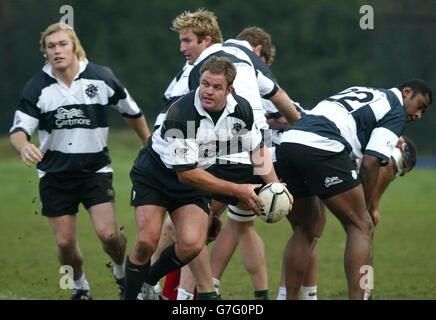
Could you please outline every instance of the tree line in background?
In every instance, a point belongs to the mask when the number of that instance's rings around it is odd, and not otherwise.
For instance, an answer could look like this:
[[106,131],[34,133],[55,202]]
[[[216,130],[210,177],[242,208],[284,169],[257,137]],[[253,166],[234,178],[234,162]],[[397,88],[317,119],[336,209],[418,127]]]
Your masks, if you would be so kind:
[[[176,0],[167,1],[155,0],[123,0],[61,1],[1,0],[0,5],[0,134],[7,134],[12,122],[13,113],[25,82],[42,67],[44,60],[39,50],[40,33],[50,24],[59,21],[63,14],[58,11],[66,3],[74,9],[74,26],[90,60],[99,64],[109,66],[125,85],[143,110],[150,124],[163,106],[162,95],[171,80],[186,61],[179,51],[178,35],[170,29],[172,19],[185,10],[194,10],[203,7],[215,12],[219,20],[224,39],[233,38],[244,28],[250,26],[260,26],[270,33],[277,48],[277,54],[272,68],[280,84],[293,99],[310,109],[320,100],[352,85],[364,85],[372,87],[391,87],[411,78],[421,78],[427,81],[435,91],[436,80],[435,47],[434,36],[436,29],[436,3],[432,0],[385,0],[381,1],[357,0],[276,0],[272,1]],[[419,123],[408,126],[406,133],[415,140],[421,154],[436,155],[436,150],[433,140],[436,128],[436,111],[430,110]],[[374,10],[374,29],[362,30],[359,23],[363,15],[359,11],[362,5],[371,5]],[[122,124],[116,112],[112,112],[111,122],[115,127]]]

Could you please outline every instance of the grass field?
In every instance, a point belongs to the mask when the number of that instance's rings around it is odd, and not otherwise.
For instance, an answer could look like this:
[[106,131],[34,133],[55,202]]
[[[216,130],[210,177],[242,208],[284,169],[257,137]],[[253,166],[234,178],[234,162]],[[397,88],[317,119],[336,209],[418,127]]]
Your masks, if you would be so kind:
[[[382,219],[375,233],[375,299],[436,299],[436,216],[433,202],[436,198],[436,170],[416,170],[404,178],[398,179],[385,194],[381,205]],[[5,138],[0,138],[0,294],[0,299],[68,299],[71,291],[59,289],[60,275],[54,240],[45,218],[41,216],[38,195],[38,181],[35,170],[24,166]],[[345,233],[335,218],[328,213],[325,231],[319,243],[320,264],[318,289],[319,299],[346,299],[346,286],[343,268],[343,256]],[[117,209],[119,224],[123,226],[128,236],[130,249],[135,234],[134,211],[129,205],[130,180],[128,174],[139,147],[138,139],[131,133],[112,131],[109,144],[115,171],[114,184],[117,194]],[[78,239],[85,258],[85,269],[95,299],[117,299],[117,294],[110,270],[105,266],[109,259],[103,252],[85,210],[81,209],[78,216]],[[279,280],[282,252],[291,230],[285,220],[270,226],[259,220],[256,225],[265,242],[269,269],[270,293],[272,297],[276,296]],[[238,251],[222,277],[222,296],[227,299],[252,299],[252,288]]]

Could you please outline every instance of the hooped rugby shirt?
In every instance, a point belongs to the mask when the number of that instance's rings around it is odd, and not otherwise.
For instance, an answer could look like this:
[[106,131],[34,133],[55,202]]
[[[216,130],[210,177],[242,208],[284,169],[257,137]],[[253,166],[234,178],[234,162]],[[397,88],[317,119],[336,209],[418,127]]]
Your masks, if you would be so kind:
[[287,142],[297,143],[324,150],[335,152],[339,152],[345,149],[350,153],[352,159],[360,159],[366,154],[374,156],[380,159],[382,165],[387,165],[398,140],[405,128],[406,120],[401,92],[397,88],[387,89],[377,89],[365,87],[351,87],[320,102],[316,107],[309,111],[287,131],[282,135],[282,143]]
[[185,170],[197,168],[206,169],[215,164],[218,157],[226,154],[243,151],[250,152],[262,146],[262,136],[254,121],[252,110],[247,100],[233,93],[227,96],[227,104],[216,124],[202,106],[199,96],[199,88],[176,101],[169,109],[162,125],[152,135],[152,148],[167,168],[178,170]]
[[13,126],[10,130],[11,134],[21,130],[30,138],[38,126],[39,131],[40,149],[44,154],[44,158],[37,166],[39,176],[41,177],[48,172],[67,172],[78,171],[101,172],[111,172],[109,151],[107,145],[108,132],[109,128],[107,117],[107,110],[110,105],[127,118],[138,118],[142,116],[142,112],[121,83],[110,71],[85,59],[79,63],[79,71],[70,87],[55,77],[50,64],[46,64],[41,71],[28,81],[23,90],[21,99],[15,113]]

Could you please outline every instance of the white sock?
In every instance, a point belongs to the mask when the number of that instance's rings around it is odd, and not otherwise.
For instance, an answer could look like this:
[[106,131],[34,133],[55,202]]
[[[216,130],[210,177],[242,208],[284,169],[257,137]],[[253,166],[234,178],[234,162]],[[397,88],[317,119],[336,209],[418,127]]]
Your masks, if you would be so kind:
[[220,280],[216,278],[213,277],[212,280],[213,278],[213,282],[214,288],[218,296],[220,295]]
[[77,280],[74,281],[74,288],[77,289],[90,290],[90,287],[88,282],[85,276],[85,273],[83,272],[81,277]]
[[303,300],[318,300],[317,295],[317,286],[308,287],[304,287],[303,285],[302,289],[303,293]]
[[371,291],[369,290],[367,291],[365,291],[364,296],[364,300],[370,300],[371,296]]
[[279,289],[276,299],[277,300],[285,300],[287,299],[286,294],[286,287],[282,286],[280,286]]
[[193,300],[194,296],[194,294],[184,289],[179,287],[178,289],[177,298],[176,300]]
[[116,278],[117,279],[121,279],[125,277],[125,261],[120,265],[117,264],[112,261],[112,270],[113,274]]
[[155,286],[153,286],[153,288],[155,292],[156,293],[161,294],[161,289],[160,282],[157,282]]

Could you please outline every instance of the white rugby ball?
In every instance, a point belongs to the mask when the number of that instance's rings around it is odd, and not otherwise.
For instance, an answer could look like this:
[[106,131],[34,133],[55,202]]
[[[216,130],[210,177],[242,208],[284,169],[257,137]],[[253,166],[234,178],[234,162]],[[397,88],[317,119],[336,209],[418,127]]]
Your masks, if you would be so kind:
[[260,190],[258,195],[263,203],[263,208],[261,209],[261,213],[260,218],[264,221],[268,223],[274,223],[279,221],[285,217],[289,212],[292,208],[293,198],[291,194],[283,184],[275,182],[266,185]]

